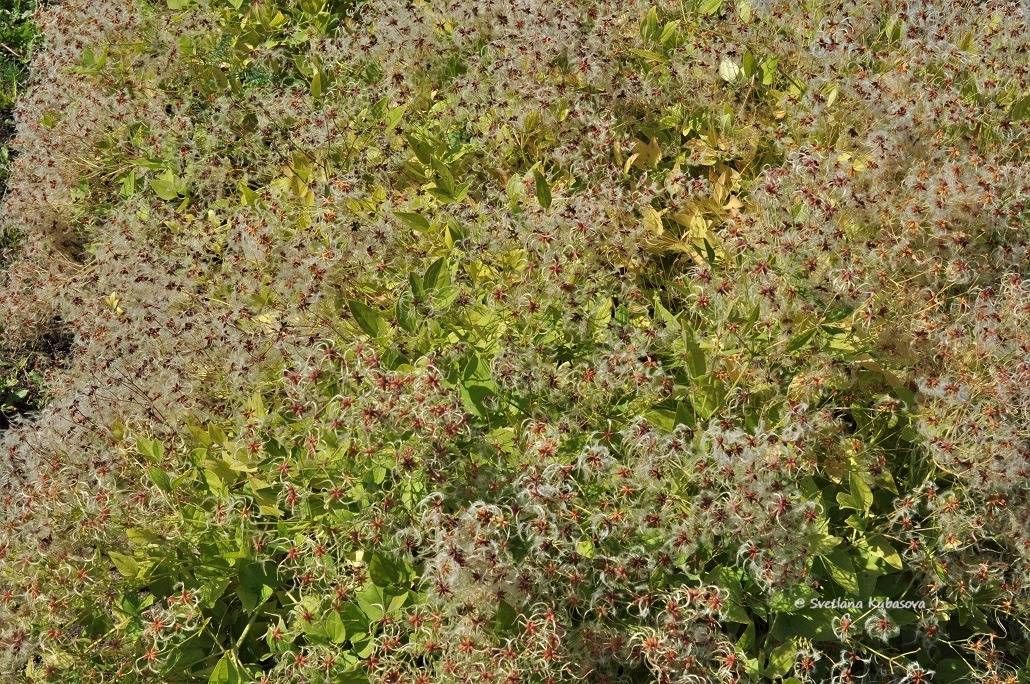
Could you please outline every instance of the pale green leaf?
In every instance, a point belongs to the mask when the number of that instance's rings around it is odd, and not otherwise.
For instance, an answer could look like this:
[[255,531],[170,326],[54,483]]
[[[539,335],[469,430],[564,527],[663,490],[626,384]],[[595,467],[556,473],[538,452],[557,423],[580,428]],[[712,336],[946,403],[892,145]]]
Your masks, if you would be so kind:
[[724,80],[731,83],[737,81],[742,72],[740,66],[739,66],[729,58],[724,58],[720,64],[719,71],[720,77]]

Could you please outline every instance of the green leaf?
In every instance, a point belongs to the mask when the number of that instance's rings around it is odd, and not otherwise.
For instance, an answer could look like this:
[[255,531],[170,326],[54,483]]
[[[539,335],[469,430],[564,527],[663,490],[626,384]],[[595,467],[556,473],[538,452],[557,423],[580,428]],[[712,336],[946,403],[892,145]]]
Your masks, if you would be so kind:
[[363,669],[357,668],[335,675],[332,680],[332,684],[368,684],[369,680]]
[[680,20],[674,20],[666,23],[659,38],[659,42],[664,45],[671,45],[676,38],[678,29],[680,24]]
[[706,583],[714,584],[725,590],[726,599],[722,605],[726,620],[743,624],[748,624],[752,622],[744,607],[744,592],[740,580],[738,571],[724,566],[718,566],[704,579]]
[[455,190],[455,181],[449,168],[439,160],[434,157],[432,160],[432,166],[436,173],[436,186],[446,194],[449,198],[454,198]]
[[986,628],[987,622],[987,617],[984,612],[974,605],[959,605],[957,609],[959,625],[966,626],[973,630],[978,630]]
[[202,586],[201,593],[204,607],[210,609],[214,607],[225,594],[226,590],[232,582],[232,578],[227,576],[221,576],[209,580]]
[[707,371],[707,366],[705,356],[703,352],[690,332],[684,327],[683,337],[686,350],[686,364],[688,372],[693,379],[699,378],[705,375]]
[[494,617],[493,628],[497,631],[502,632],[506,631],[515,625],[518,617],[517,611],[506,601],[501,599]]
[[808,550],[813,556],[821,555],[839,546],[843,540],[839,537],[821,532],[814,532],[809,534],[807,538]]
[[369,577],[374,585],[383,588],[399,583],[402,577],[400,568],[391,560],[382,554],[377,552],[372,557],[369,563]]
[[266,602],[273,594],[278,582],[274,570],[269,572],[264,564],[253,560],[246,559],[240,562],[238,570],[239,586],[236,592],[246,612],[251,613]]
[[640,36],[644,41],[648,41],[654,34],[657,30],[658,22],[657,8],[652,6],[643,19],[640,24]]
[[158,196],[160,198],[167,201],[175,200],[182,194],[185,189],[183,181],[169,171],[167,171],[159,177],[149,179],[149,184]]
[[709,263],[714,265],[716,260],[716,253],[713,246],[706,237],[703,240],[704,251],[704,255],[707,259]]
[[841,492],[836,495],[836,500],[839,506],[843,509],[848,509],[859,510],[860,504],[857,503],[849,493]]
[[755,642],[756,634],[756,629],[753,622],[749,622],[745,631],[738,640],[736,644],[737,651],[745,652],[749,651]]
[[749,23],[753,9],[749,0],[738,0],[736,7],[736,12],[738,16],[743,23]]
[[410,592],[406,591],[399,594],[391,596],[388,593],[383,595],[389,598],[386,608],[386,614],[393,615],[400,611],[408,602],[411,597]]
[[352,603],[348,603],[341,609],[340,613],[341,619],[348,634],[360,634],[368,631],[369,624],[369,620],[359,606]]
[[491,377],[488,363],[484,361],[478,353],[473,351],[465,355],[464,359],[460,363],[460,378],[465,382],[490,382]]
[[447,225],[445,228],[445,244],[450,248],[466,239],[466,236],[463,230],[456,224],[452,223]]
[[845,519],[845,523],[851,527],[859,531],[864,531],[867,526],[867,522],[866,518],[858,513],[854,513]]
[[428,231],[430,227],[430,222],[425,218],[419,214],[406,212],[395,212],[394,216],[398,218],[411,228],[421,233],[424,233]]
[[484,402],[490,397],[495,394],[495,388],[491,385],[463,382],[461,386],[461,396],[464,404],[468,410],[481,418],[489,417],[490,411]]
[[919,616],[914,612],[902,609],[889,609],[888,613],[893,623],[897,626],[904,626],[913,624],[919,621]]
[[467,182],[459,184],[456,188],[453,197],[453,202],[459,203],[463,201],[467,195],[470,184]]
[[696,11],[703,16],[712,16],[716,14],[720,11],[723,0],[700,0],[697,4]]
[[339,612],[334,610],[329,612],[322,621],[321,626],[322,630],[330,642],[337,644],[343,643],[346,639],[346,628]]
[[786,348],[787,353],[793,353],[798,351],[804,347],[810,342],[817,332],[817,328],[813,328],[794,337],[788,344]]
[[861,506],[860,510],[867,512],[871,509],[873,499],[873,495],[869,486],[861,475],[854,471],[850,473],[849,483],[852,499]]
[[577,553],[585,558],[592,558],[595,556],[596,552],[595,546],[592,540],[588,539],[582,539],[576,543],[576,553]]
[[818,640],[835,640],[832,623],[835,613],[830,609],[811,609],[804,612],[794,613],[779,613],[774,616],[770,632],[775,638],[784,641],[797,637]]
[[433,291],[437,289],[438,285],[442,285],[443,282],[441,276],[443,275],[446,264],[446,259],[442,257],[430,265],[422,279],[422,285],[426,291]]
[[969,681],[970,668],[962,659],[950,658],[937,662],[934,667],[934,675],[932,681],[936,684],[956,684]]
[[432,162],[432,150],[430,146],[410,134],[404,134],[405,138],[411,147],[418,160],[424,165],[429,166]]
[[546,179],[540,171],[534,168],[533,172],[536,190],[536,196],[540,204],[544,209],[548,209],[551,205],[552,199],[550,188]]
[[522,184],[523,177],[518,174],[512,174],[506,183],[505,190],[511,206],[515,206],[516,201],[525,194],[523,183]]
[[[389,110],[389,106],[390,102],[388,98],[383,97],[378,100],[368,110],[370,117],[377,120],[381,118],[385,120],[385,117]],[[321,0],[312,0],[316,2]]]
[[147,469],[149,476],[159,489],[167,493],[172,492],[172,487],[170,479],[167,473],[157,466],[148,466]]
[[684,401],[677,401],[676,406],[675,421],[676,425],[686,425],[692,428],[696,427],[698,421],[690,402]]
[[136,175],[134,170],[130,170],[119,178],[119,183],[121,187],[121,194],[123,198],[128,198],[132,196],[136,189]]
[[253,206],[258,201],[258,194],[251,189],[247,184],[247,183],[241,180],[238,185],[238,189],[240,192],[240,202],[241,206]]
[[385,122],[387,129],[394,128],[400,121],[407,107],[406,103],[389,110],[385,119]]
[[364,659],[371,655],[374,650],[376,640],[370,635],[363,635],[363,638],[357,639],[351,636],[352,651],[359,659]]
[[1021,121],[1030,119],[1030,95],[1026,95],[1014,103],[1013,103],[1009,111],[1008,117],[1009,121]]
[[133,557],[113,551],[108,553],[108,555],[118,571],[123,577],[130,579],[136,578],[139,572],[139,566]]
[[375,310],[359,301],[353,300],[348,301],[349,308],[355,320],[361,329],[372,338],[375,339],[385,336],[389,328],[385,319]]
[[427,188],[427,192],[441,203],[444,204],[449,204],[459,202],[458,198],[451,193],[444,190],[438,186]]
[[412,271],[408,276],[409,280],[410,289],[413,295],[415,303],[421,303],[426,301],[427,297],[422,277]]
[[822,560],[831,578],[848,593],[857,595],[859,591],[858,575],[851,560],[842,548],[837,548],[829,553],[822,556]]
[[843,508],[852,509],[861,512],[868,512],[871,507],[873,499],[872,493],[870,487],[860,475],[856,472],[852,471],[849,478],[849,493],[838,493],[836,499],[839,505]]
[[367,585],[360,591],[356,594],[355,598],[358,606],[363,614],[371,621],[378,621],[384,616],[386,603],[385,595],[382,589],[373,583]]
[[749,681],[757,681],[761,678],[762,672],[762,660],[761,655],[757,658],[744,657],[744,672],[749,677]]
[[415,333],[418,326],[419,318],[407,295],[402,295],[398,300],[395,308],[398,325],[404,330],[409,333]]
[[118,603],[118,607],[125,613],[134,617],[140,617],[145,609],[153,604],[155,600],[155,596],[151,593],[132,592],[122,596]]
[[239,477],[239,474],[225,459],[217,458],[204,459],[199,465],[203,468],[204,475],[210,474],[216,477],[222,483],[226,485],[231,485],[235,483]]
[[782,612],[790,613],[807,611],[812,599],[817,599],[822,596],[817,590],[802,583],[792,585],[774,593],[768,598],[768,607],[773,613]]
[[792,641],[786,641],[775,648],[769,653],[764,675],[767,678],[782,677],[793,667],[797,650],[796,644]]
[[136,546],[148,546],[161,545],[166,542],[165,538],[151,531],[144,528],[127,528],[126,533],[129,540]]
[[225,654],[217,663],[208,680],[209,684],[242,684],[244,681],[243,675],[238,666],[229,654]]
[[761,65],[762,79],[762,85],[769,86],[774,83],[779,57],[772,57],[763,61]]
[[748,50],[744,55],[742,62],[742,68],[745,78],[750,79],[758,72],[758,63],[753,54]]
[[881,535],[873,535],[866,538],[865,542],[871,555],[879,558],[892,567],[899,570],[903,569],[903,563],[899,554],[893,545],[885,538]]
[[707,376],[695,379],[695,390],[691,396],[694,413],[700,421],[708,420],[720,407],[725,396],[725,390],[720,381],[713,376]]
[[678,318],[667,309],[665,307],[661,302],[660,298],[655,297],[654,302],[654,311],[653,320],[661,323],[667,326],[675,328],[679,328],[680,324]]

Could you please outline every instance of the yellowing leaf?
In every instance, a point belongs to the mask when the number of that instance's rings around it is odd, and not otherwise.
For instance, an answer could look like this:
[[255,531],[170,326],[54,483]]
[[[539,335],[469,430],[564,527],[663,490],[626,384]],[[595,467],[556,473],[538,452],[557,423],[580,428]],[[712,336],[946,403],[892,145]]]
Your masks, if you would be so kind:
[[623,167],[623,173],[628,174],[630,169],[634,164],[638,155],[633,153],[626,161]]
[[661,150],[656,138],[652,138],[649,143],[637,140],[631,152],[633,161],[632,165],[637,168],[642,169],[656,166],[662,157]]
[[710,225],[709,221],[704,218],[703,213],[700,209],[696,208],[690,213],[681,213],[670,216],[671,218],[681,225],[689,229],[689,237],[696,239],[704,238],[708,236]]
[[824,94],[826,98],[826,106],[831,107],[836,101],[839,94],[839,86],[836,84],[834,84],[824,91]]
[[662,216],[666,210],[658,211],[650,206],[646,206],[643,210],[643,222],[646,229],[653,235],[659,235],[663,233]]
[[699,138],[694,138],[684,144],[684,147],[691,151],[693,156],[699,157],[698,161],[687,161],[691,164],[705,166],[711,166],[717,163],[718,159],[718,152],[714,149],[706,142]]

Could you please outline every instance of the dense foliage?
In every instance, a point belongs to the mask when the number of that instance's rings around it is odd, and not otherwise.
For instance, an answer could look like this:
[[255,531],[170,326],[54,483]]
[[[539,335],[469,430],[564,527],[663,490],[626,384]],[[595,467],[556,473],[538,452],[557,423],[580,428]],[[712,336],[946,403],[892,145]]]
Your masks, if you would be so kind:
[[0,283],[0,324],[8,341],[31,346],[44,331],[74,339],[68,360],[46,373],[47,405],[0,437],[0,673],[5,681],[96,682],[862,682],[1027,682],[1030,651],[1030,378],[1027,121],[1030,116],[1030,10],[1023,1],[499,0],[67,0],[39,14],[43,43],[17,106],[17,148],[1,231],[21,239]]
[[27,73],[28,57],[36,37],[35,27],[31,20],[36,3],[31,0],[6,0],[0,11],[0,132],[7,129],[9,118],[9,113],[12,108],[21,84]]
[[[36,35],[31,18],[35,3],[28,0],[11,0],[0,7],[0,198],[4,193],[11,156],[8,143],[14,131],[13,106],[19,90],[27,75],[29,57]],[[38,384],[42,377],[38,369],[42,360],[39,350],[11,349],[0,340],[0,429],[6,427],[8,415],[29,409],[39,397]],[[0,264],[6,263],[11,237],[0,237]]]

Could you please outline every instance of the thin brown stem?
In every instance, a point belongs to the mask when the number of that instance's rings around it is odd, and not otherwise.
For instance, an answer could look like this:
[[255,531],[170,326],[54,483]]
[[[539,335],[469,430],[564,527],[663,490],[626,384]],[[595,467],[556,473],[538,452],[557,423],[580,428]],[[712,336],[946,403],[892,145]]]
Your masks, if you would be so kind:
[[0,41],[0,48],[6,51],[15,57],[19,59],[23,59],[24,55],[18,52],[6,44]]

